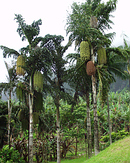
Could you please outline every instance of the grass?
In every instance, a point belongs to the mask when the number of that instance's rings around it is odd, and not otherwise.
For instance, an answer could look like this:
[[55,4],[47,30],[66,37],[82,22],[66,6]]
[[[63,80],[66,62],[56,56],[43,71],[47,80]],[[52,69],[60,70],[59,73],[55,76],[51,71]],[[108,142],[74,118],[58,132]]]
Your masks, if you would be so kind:
[[90,159],[83,162],[81,163],[130,163],[130,137],[127,137],[114,143],[104,150],[100,152],[97,156],[94,156]]
[[[86,160],[86,159],[85,155],[78,158],[72,159],[67,159],[61,160],[61,163],[130,163],[130,136],[128,137],[127,137],[121,140],[117,141],[104,150],[100,152],[97,156],[94,156],[90,159]],[[57,163],[55,162],[49,162],[52,163]]]
[[[69,158],[65,159],[63,159],[62,158],[61,163],[83,163],[86,159],[85,155],[79,157],[78,158],[76,157],[77,158],[73,157],[72,157],[68,159]],[[57,163],[55,162],[48,162],[51,163]]]

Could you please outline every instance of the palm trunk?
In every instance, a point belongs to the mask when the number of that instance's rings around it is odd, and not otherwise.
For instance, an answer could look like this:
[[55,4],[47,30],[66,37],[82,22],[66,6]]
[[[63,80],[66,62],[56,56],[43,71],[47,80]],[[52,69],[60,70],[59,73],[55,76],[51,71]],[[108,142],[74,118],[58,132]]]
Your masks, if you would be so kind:
[[129,91],[130,89],[130,78],[129,80]]
[[[54,97],[55,99],[56,110],[57,124],[56,122],[57,128],[57,163],[60,163],[61,162],[61,158],[60,154],[61,156],[60,151],[60,118],[59,103],[59,96],[57,92],[56,97]],[[55,80],[56,87],[59,89],[60,88],[59,83],[59,78],[57,77],[57,80]],[[56,75],[58,76],[60,75]]]
[[75,156],[77,156],[78,144],[77,136],[75,137],[76,143],[76,147],[75,152]]
[[[96,156],[99,152],[99,142],[98,127],[98,123],[97,108],[97,99],[96,88],[96,84],[97,80],[96,82],[96,76],[94,75],[92,75],[92,86],[93,98],[93,102],[94,116],[94,142],[95,154]],[[93,46],[91,49],[92,60],[94,64],[95,62],[93,50]]]
[[88,153],[88,157],[89,159],[92,155],[92,143],[91,130],[91,122],[90,113],[89,100],[89,92],[86,93],[87,109],[87,137],[88,151],[87,149]]
[[107,96],[107,100],[108,112],[108,118],[109,130],[110,143],[111,145],[112,143],[111,130],[111,123],[110,118],[110,114],[109,101]]
[[29,163],[33,163],[33,96],[32,81],[32,75],[30,78],[30,86],[29,101],[29,152],[28,150],[29,154],[28,157],[29,155],[28,161],[29,159]]
[[11,90],[9,93],[8,108],[8,144],[10,149],[11,144],[10,141],[11,127],[11,113],[12,109],[11,102]]
[[60,157],[60,119],[59,106],[59,99],[57,99],[56,109],[57,121],[57,163],[60,163],[61,162]]

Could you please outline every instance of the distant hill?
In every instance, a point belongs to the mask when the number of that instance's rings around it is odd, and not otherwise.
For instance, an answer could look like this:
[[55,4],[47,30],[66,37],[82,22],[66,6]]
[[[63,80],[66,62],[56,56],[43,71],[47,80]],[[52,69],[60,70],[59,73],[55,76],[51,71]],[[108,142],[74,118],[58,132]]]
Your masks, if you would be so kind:
[[123,80],[119,78],[115,77],[116,81],[117,82],[112,83],[110,86],[110,90],[113,92],[120,91],[124,89],[125,88],[127,88],[128,90],[129,86],[129,80]]

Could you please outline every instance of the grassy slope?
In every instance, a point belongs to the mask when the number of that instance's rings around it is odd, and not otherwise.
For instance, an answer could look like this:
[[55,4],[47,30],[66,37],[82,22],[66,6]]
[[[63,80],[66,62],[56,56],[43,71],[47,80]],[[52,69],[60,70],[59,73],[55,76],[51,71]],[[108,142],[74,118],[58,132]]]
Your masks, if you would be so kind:
[[120,140],[114,143],[103,151],[98,154],[98,155],[93,157],[90,159],[83,162],[81,163],[130,163],[130,137],[126,137],[128,138],[124,138],[123,140]]
[[[86,160],[85,156],[81,156],[80,158],[76,159],[65,159],[61,160],[61,163],[82,163]],[[57,163],[55,162],[48,162],[51,163]]]
[[[87,160],[86,161],[85,156],[80,157],[82,158],[69,160],[68,159],[66,160],[62,160],[61,163],[130,163],[130,136],[128,137],[127,137],[122,140],[120,140],[114,143],[110,146],[104,150],[100,152],[97,156],[93,156],[91,159]],[[49,162],[52,163],[57,163],[55,162]]]

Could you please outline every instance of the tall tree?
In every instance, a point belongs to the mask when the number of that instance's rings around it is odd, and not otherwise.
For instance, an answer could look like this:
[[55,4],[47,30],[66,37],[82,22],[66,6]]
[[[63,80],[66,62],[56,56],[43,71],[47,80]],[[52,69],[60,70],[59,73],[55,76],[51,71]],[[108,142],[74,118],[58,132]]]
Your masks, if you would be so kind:
[[[130,44],[129,46],[125,38],[126,37],[127,37],[124,33],[123,37],[124,45],[122,47],[122,45],[118,47],[122,49],[124,49],[129,55],[130,53]],[[127,60],[127,70],[130,75],[130,57],[128,57]],[[130,88],[130,78],[129,80],[129,90]]]
[[[100,46],[106,47],[110,46],[111,40],[109,40],[113,37],[114,33],[107,34],[106,35],[104,31],[105,29],[109,29],[111,28],[110,23],[113,23],[110,19],[110,13],[114,11],[116,8],[116,4],[117,0],[109,1],[105,4],[106,3],[101,3],[101,0],[96,0],[90,1],[92,0],[87,0],[86,2],[79,5],[75,3],[73,3],[72,8],[72,13],[68,15],[67,24],[67,34],[70,34],[70,39],[75,42],[76,46],[80,47],[79,46],[82,41],[88,41],[91,50],[90,52],[91,56],[90,58],[95,64],[95,56],[97,55],[97,51]],[[94,75],[93,74],[92,79],[93,96],[94,108],[94,139],[95,151],[95,155],[97,155],[99,151],[99,147],[98,128],[97,107],[96,104],[96,76]]]
[[[60,105],[60,100],[63,99],[65,99],[64,100],[68,98],[67,96],[69,96],[66,91],[64,87],[64,84],[66,80],[65,78],[66,74],[65,67],[66,61],[63,59],[64,55],[64,54],[71,44],[71,42],[68,42],[66,46],[63,46],[61,45],[64,39],[62,36],[50,35],[49,34],[44,37],[43,44],[50,52],[53,57],[52,62],[51,68],[52,72],[52,75],[50,79],[49,78],[50,85],[51,83],[50,94],[52,95],[56,108],[57,124],[56,122],[57,132],[57,163],[59,163],[61,162],[60,155],[61,157],[60,148],[60,109],[59,111]],[[45,42],[48,42],[49,40],[49,44],[45,44]]]
[[[91,91],[91,79],[90,77],[86,75],[86,68],[85,66],[80,59],[80,55],[79,53],[76,53],[72,54],[68,54],[67,56],[67,60],[70,60],[70,69],[68,69],[68,77],[69,85],[75,90],[74,99],[77,104],[78,98],[78,96],[86,97],[85,98],[87,106],[87,146],[88,144],[87,156],[89,159],[92,155],[92,142],[91,125],[90,109],[89,105],[90,101],[89,100],[89,94]],[[74,62],[75,64],[72,63]]]
[[[34,21],[31,25],[27,25],[25,22],[25,21],[21,15],[15,15],[15,19],[18,24],[18,28],[17,31],[22,39],[22,41],[27,40],[28,42],[28,46],[20,49],[21,53],[19,53],[16,51],[12,49],[2,46],[1,47],[3,50],[3,55],[4,57],[13,55],[17,58],[17,62],[19,56],[23,56],[21,57],[24,58],[25,63],[24,65],[20,62],[21,65],[17,66],[18,70],[19,68],[23,69],[24,72],[20,73],[18,72],[19,75],[24,75],[25,73],[25,78],[27,78],[29,82],[29,159],[29,163],[32,163],[33,161],[33,108],[34,94],[34,90],[33,79],[35,71],[38,71],[43,73],[43,76],[47,76],[48,73],[50,69],[49,70],[49,66],[51,62],[50,54],[47,48],[44,46],[41,48],[37,46],[43,38],[38,36],[40,32],[40,28],[39,27],[42,23],[41,19],[37,20],[39,21]],[[21,58],[20,61],[22,60]]]
[[7,79],[7,83],[1,83],[0,86],[0,90],[1,94],[3,91],[5,95],[7,92],[8,96],[7,94],[8,102],[8,142],[9,148],[11,144],[10,143],[11,127],[11,118],[12,104],[12,100],[11,102],[12,98],[12,94],[15,92],[15,88],[17,83],[17,76],[15,68],[15,65],[14,65],[11,67],[6,61],[5,63],[8,74]]
[[109,130],[110,140],[110,144],[112,143],[111,134],[111,125],[109,109],[109,100],[108,95],[110,88],[110,84],[116,81],[115,77],[117,76],[119,78],[124,79],[124,80],[129,78],[129,76],[127,72],[125,71],[127,63],[127,58],[128,60],[129,55],[128,51],[125,50],[118,47],[119,48],[108,48],[110,47],[106,48],[107,56],[107,64],[103,66],[97,66],[98,75],[99,85],[99,91],[100,99],[102,103],[102,108],[107,100],[108,110],[108,118]]

